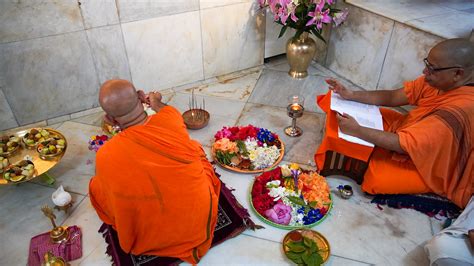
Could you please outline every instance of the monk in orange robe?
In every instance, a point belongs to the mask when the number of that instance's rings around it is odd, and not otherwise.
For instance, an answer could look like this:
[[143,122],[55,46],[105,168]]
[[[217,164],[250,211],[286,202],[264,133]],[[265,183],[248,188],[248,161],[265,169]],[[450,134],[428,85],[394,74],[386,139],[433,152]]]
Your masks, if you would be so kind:
[[[464,39],[452,39],[441,42],[431,49],[425,62],[424,75],[413,81],[404,82],[404,87],[396,90],[356,91],[349,90],[335,80],[327,80],[331,90],[346,99],[369,104],[394,107],[410,104],[417,107],[404,115],[385,108],[381,109],[384,122],[384,131],[377,130],[360,126],[349,114],[337,115],[337,124],[342,132],[375,144],[362,185],[362,190],[372,194],[403,194],[432,192],[448,198],[461,208],[465,207],[474,192],[474,78],[473,74],[474,62],[474,44]],[[321,169],[321,156],[332,147],[344,145],[345,140],[329,141],[325,139],[314,157]],[[346,146],[341,148],[346,156],[358,158],[366,153],[364,148],[349,150]]]
[[[150,93],[148,100],[142,91],[137,92],[130,82],[123,80],[110,80],[103,84],[100,90],[99,101],[106,114],[108,120],[120,126],[122,131],[105,144],[98,152],[96,158],[96,174],[90,181],[89,189],[91,202],[101,220],[110,225],[117,231],[120,247],[127,253],[138,255],[152,255],[177,258],[193,264],[198,263],[200,259],[210,248],[217,219],[219,193],[221,184],[199,143],[190,139],[180,113],[175,108],[162,104],[160,93]],[[143,102],[148,102],[156,114],[148,117],[143,108]]]

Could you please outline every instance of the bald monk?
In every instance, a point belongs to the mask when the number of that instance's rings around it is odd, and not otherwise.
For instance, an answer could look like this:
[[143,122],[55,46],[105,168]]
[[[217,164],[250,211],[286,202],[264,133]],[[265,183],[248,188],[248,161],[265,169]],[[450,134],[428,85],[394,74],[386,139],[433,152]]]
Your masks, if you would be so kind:
[[[131,83],[125,80],[109,80],[101,86],[99,96],[99,102],[106,114],[108,121],[120,126],[122,132],[115,136],[98,151],[96,158],[96,174],[90,181],[89,190],[91,201],[98,215],[103,222],[110,225],[117,231],[120,247],[127,253],[138,255],[143,254],[178,258],[190,263],[197,263],[210,247],[217,218],[217,214],[220,184],[200,144],[190,139],[180,113],[175,108],[162,104],[160,93],[150,93],[148,100],[142,91],[137,91]],[[148,103],[157,114],[148,117],[144,110],[143,103]]]
[[[377,130],[360,126],[353,117],[347,114],[337,115],[339,128],[343,132],[375,144],[362,185],[362,190],[372,194],[404,194],[433,192],[449,199],[461,208],[465,208],[474,193],[474,93],[474,44],[464,39],[449,39],[441,42],[434,46],[424,60],[425,66],[422,76],[415,80],[404,83],[404,87],[396,90],[350,91],[335,80],[328,80],[329,88],[345,99],[374,105],[395,107],[409,104],[417,107],[405,115],[386,109],[381,108],[384,124],[384,131]],[[467,236],[472,222],[461,231],[460,238],[469,243]],[[466,257],[473,257],[466,253]]]

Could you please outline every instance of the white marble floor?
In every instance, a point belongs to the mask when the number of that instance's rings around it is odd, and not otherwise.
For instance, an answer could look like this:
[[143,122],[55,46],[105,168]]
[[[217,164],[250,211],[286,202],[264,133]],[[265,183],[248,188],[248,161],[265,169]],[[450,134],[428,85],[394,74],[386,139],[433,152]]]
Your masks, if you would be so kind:
[[[268,128],[281,136],[288,147],[284,160],[309,165],[313,163],[313,153],[321,141],[324,117],[314,104],[315,95],[325,93],[328,87],[324,85],[324,78],[337,76],[318,65],[310,66],[310,77],[299,81],[291,79],[286,73],[288,69],[285,59],[279,58],[259,67],[225,76],[162,91],[167,102],[183,111],[187,108],[191,88],[195,88],[199,98],[204,97],[211,116],[210,124],[206,128],[196,131],[190,131],[191,136],[200,141],[208,152],[213,134],[223,125],[245,125],[249,123]],[[17,186],[0,187],[0,265],[26,265],[30,238],[49,229],[49,222],[40,211],[40,206],[47,204],[52,205],[51,195],[57,186],[62,184],[72,193],[75,202],[74,207],[69,214],[58,213],[58,221],[64,225],[77,225],[83,229],[83,256],[70,264],[75,265],[110,265],[110,260],[105,254],[105,242],[97,232],[101,223],[90,203],[87,187],[95,168],[94,153],[88,150],[87,141],[90,136],[101,133],[99,125],[103,113],[99,112],[55,125],[68,139],[69,149],[60,164],[50,172],[58,180],[52,187],[38,182],[25,183]],[[439,230],[439,222],[413,210],[378,209],[351,180],[331,175],[328,180],[333,192],[339,184],[351,184],[355,189],[355,196],[346,201],[333,194],[334,204],[329,217],[321,224],[313,228],[326,236],[331,245],[331,256],[326,265],[427,265],[427,260],[422,248],[424,242],[431,238],[434,231]],[[282,253],[281,242],[287,231],[267,226],[259,231],[248,231],[210,250],[199,265],[292,265]],[[297,123],[305,130],[301,138],[288,138],[283,133],[283,128],[291,122],[285,112],[286,97],[293,93],[300,93],[306,96],[306,113]],[[217,168],[224,182],[235,190],[234,194],[244,207],[249,208],[247,193],[253,176],[233,173]],[[255,223],[264,224],[250,211]]]

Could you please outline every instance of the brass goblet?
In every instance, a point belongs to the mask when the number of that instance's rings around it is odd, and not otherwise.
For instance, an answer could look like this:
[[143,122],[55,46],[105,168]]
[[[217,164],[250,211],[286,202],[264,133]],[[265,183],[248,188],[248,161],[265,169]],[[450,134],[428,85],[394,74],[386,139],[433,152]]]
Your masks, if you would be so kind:
[[287,113],[290,118],[292,118],[292,125],[285,128],[284,130],[285,134],[291,137],[297,137],[302,135],[303,131],[300,127],[296,126],[296,119],[302,116],[304,111],[303,102],[304,104],[304,97],[302,96],[294,95],[289,97],[289,103],[287,107]]

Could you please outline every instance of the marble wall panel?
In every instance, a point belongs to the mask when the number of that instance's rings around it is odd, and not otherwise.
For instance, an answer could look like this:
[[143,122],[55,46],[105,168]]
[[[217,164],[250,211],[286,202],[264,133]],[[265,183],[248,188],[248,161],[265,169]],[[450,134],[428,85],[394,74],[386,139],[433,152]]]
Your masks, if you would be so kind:
[[122,27],[133,81],[136,87],[147,91],[167,88],[203,79],[201,38],[199,18],[199,12],[197,11],[150,19],[122,24]]
[[18,125],[13,114],[9,104],[6,99],[4,94],[2,90],[0,88],[0,131],[3,130],[15,127],[19,126]]
[[268,8],[265,11],[265,52],[264,57],[267,58],[281,54],[286,54],[286,44],[289,39],[294,36],[296,31],[294,29],[288,28],[283,36],[279,38],[278,37],[282,27],[281,25],[274,22],[274,18],[272,14]]
[[84,28],[77,0],[64,0],[60,1],[40,0],[8,1],[0,1],[0,43],[29,39],[80,30]]
[[471,14],[467,12],[459,11],[455,11],[453,12],[449,12],[441,15],[426,17],[408,21],[407,24],[419,29],[448,39],[451,38],[469,38],[471,32],[474,27],[474,13]]
[[116,6],[115,0],[80,0],[80,7],[84,21],[85,28],[90,28],[108,25],[111,25],[119,23],[118,14]]
[[327,66],[332,70],[350,80],[356,84],[368,90],[374,90],[377,84],[393,27],[394,23],[392,20],[374,14],[356,7],[346,5],[349,11],[349,15],[345,24],[340,27],[332,29],[331,38],[329,44],[327,59]]
[[429,50],[437,43],[443,39],[441,38],[399,23],[396,23],[390,44],[388,48],[387,54],[377,89],[395,89],[403,87],[403,81],[414,79],[421,75],[424,67],[423,58],[427,57]]
[[[118,11],[120,18],[120,22],[128,22],[146,19],[175,14],[186,12],[199,10],[199,0],[139,0],[141,1],[133,0],[116,0]],[[179,26],[179,23],[174,24]]]
[[252,2],[201,10],[204,75],[206,78],[216,76],[259,65],[263,63],[264,51],[264,17],[262,12],[258,12],[258,4],[255,2]]
[[252,2],[254,0],[200,0],[200,9],[203,9],[217,7],[221,6],[230,5],[238,3]]
[[109,26],[91,29],[86,31],[90,45],[94,62],[96,67],[100,84],[109,79],[116,78],[131,80],[130,71],[124,45],[122,33],[120,25],[112,25],[114,26]]
[[91,108],[96,106],[97,100],[98,83],[90,50],[85,31],[72,33],[31,40],[0,45],[0,84],[20,125],[63,115]]

